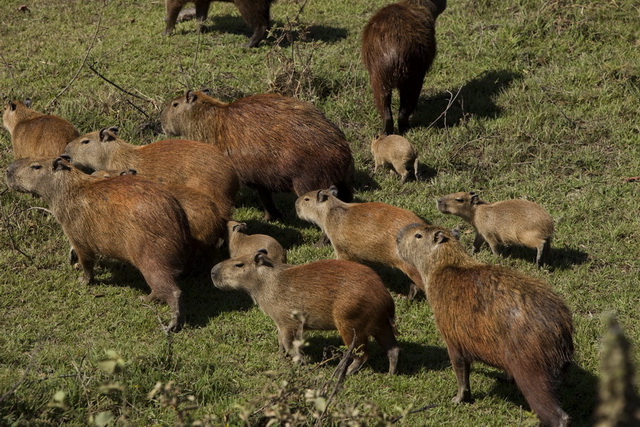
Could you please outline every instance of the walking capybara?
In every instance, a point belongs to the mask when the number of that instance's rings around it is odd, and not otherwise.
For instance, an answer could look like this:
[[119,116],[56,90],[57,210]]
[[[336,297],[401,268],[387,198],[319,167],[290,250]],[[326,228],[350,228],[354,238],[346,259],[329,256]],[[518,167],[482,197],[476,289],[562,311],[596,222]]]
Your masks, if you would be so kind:
[[345,203],[337,198],[335,188],[332,187],[326,190],[311,191],[298,198],[295,205],[298,216],[302,219],[318,225],[330,240],[338,259],[378,263],[399,269],[411,279],[409,298],[414,298],[419,289],[425,290],[419,273],[414,266],[399,257],[397,252],[396,235],[401,228],[412,223],[424,223],[424,221],[410,211],[378,202],[356,203]]
[[264,234],[253,234],[251,235],[245,234],[247,227],[246,223],[242,223],[235,221],[228,221],[227,224],[229,253],[230,258],[234,258],[245,255],[254,255],[257,251],[261,249],[265,250],[269,258],[279,263],[287,263],[286,251],[278,241],[272,237]]
[[262,94],[245,97],[230,103],[224,103],[203,92],[187,91],[186,95],[175,98],[163,109],[161,121],[164,132],[171,136],[181,135],[186,138],[209,142],[228,155],[236,169],[241,182],[256,189],[264,206],[266,220],[273,220],[282,216],[273,203],[271,192],[292,191],[298,196],[315,189],[336,185],[341,199],[348,202],[352,200],[353,159],[349,145],[342,132],[311,104],[293,98],[272,94]]
[[279,348],[292,355],[300,357],[300,349],[293,345],[294,340],[301,340],[303,330],[337,330],[347,348],[352,344],[363,352],[354,357],[346,373],[356,373],[368,359],[367,344],[370,336],[374,337],[387,354],[389,361],[389,374],[395,374],[399,350],[395,335],[394,317],[395,309],[393,299],[376,273],[365,265],[343,260],[322,260],[296,266],[274,262],[261,250],[252,255],[246,255],[219,263],[211,271],[212,281],[218,289],[245,290],[263,311],[277,324]]
[[[234,2],[246,24],[254,31],[246,47],[256,47],[264,37],[270,26],[270,11],[271,3],[275,0],[220,0],[221,1]],[[165,17],[166,25],[164,35],[170,35],[173,31],[180,11],[184,5],[191,2],[195,3],[195,10],[196,18],[201,25],[206,20],[210,5],[213,0],[165,0],[165,4],[167,16]]]
[[384,7],[373,16],[364,28],[361,44],[361,52],[364,64],[369,73],[375,105],[383,120],[383,132],[388,135],[394,134],[393,115],[391,109],[392,89],[398,88],[400,103],[398,117],[398,128],[401,135],[409,128],[409,118],[417,106],[425,75],[431,66],[436,54],[435,19],[446,9],[446,0],[404,0]]
[[187,219],[177,200],[159,184],[132,176],[123,176],[118,179],[99,179],[86,174],[75,168],[62,157],[37,159],[28,158],[15,161],[7,169],[6,176],[8,185],[11,189],[40,196],[47,202],[52,213],[60,224],[76,253],[77,259],[83,270],[83,282],[92,283],[94,261],[98,255],[131,263],[140,271],[151,290],[146,300],[162,300],[170,305],[172,313],[168,329],[174,331],[180,329],[182,323],[181,292],[174,278],[182,272],[190,242]]
[[476,230],[476,235],[473,245],[473,252],[477,253],[486,240],[494,254],[499,254],[498,245],[518,245],[532,248],[537,250],[536,264],[540,268],[548,259],[554,227],[553,218],[539,205],[530,201],[519,199],[508,200],[490,203],[480,200],[478,194],[471,192],[458,192],[439,198],[437,202],[438,209],[445,214],[452,214],[460,217],[473,225]]
[[393,171],[401,176],[401,182],[405,184],[412,174],[415,179],[418,179],[418,159],[414,149],[409,142],[404,137],[397,135],[380,135],[373,138],[371,144],[371,150],[374,160],[374,172],[376,172],[380,166],[391,166]]
[[448,231],[415,223],[402,229],[397,238],[399,255],[419,269],[426,286],[427,297],[437,325],[446,343],[450,359],[457,378],[458,390],[454,402],[468,402],[472,399],[469,381],[470,366],[473,361],[479,361],[505,370],[508,376],[513,378],[533,411],[537,414],[543,425],[564,426],[568,425],[569,417],[560,407],[554,394],[561,372],[571,362],[574,348],[572,336],[573,330],[571,313],[563,301],[547,283],[506,268],[479,263],[467,254],[459,242]]
[[43,114],[32,109],[30,99],[24,102],[18,101],[11,101],[6,105],[3,116],[3,125],[11,134],[14,157],[15,160],[28,157],[54,157],[62,154],[67,143],[76,138],[79,134],[72,124],[59,116]]

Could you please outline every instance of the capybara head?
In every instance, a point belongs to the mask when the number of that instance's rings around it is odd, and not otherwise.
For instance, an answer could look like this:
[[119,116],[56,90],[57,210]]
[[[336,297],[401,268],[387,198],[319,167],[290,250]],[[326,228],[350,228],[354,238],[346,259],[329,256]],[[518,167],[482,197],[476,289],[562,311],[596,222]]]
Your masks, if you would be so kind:
[[188,128],[197,124],[190,117],[196,115],[199,107],[203,105],[203,101],[207,100],[210,102],[217,101],[210,97],[210,93],[208,89],[200,91],[195,91],[187,90],[185,94],[177,97],[172,100],[168,104],[163,110],[161,114],[161,123],[164,133],[169,136],[189,135]]
[[115,146],[119,143],[117,127],[109,127],[83,135],[75,139],[68,144],[65,149],[65,154],[69,155],[74,165],[95,170],[106,169],[109,157],[113,151]]
[[27,98],[24,102],[20,101],[11,101],[6,104],[3,115],[3,126],[11,133],[13,133],[13,130],[17,124],[21,120],[30,113],[36,113],[32,110],[30,110],[31,104],[31,100]]
[[474,192],[459,192],[451,194],[442,197],[437,200],[437,208],[443,213],[456,215],[465,218],[470,217],[473,207],[481,203],[479,195]]
[[17,160],[10,164],[6,172],[7,185],[13,190],[20,192],[33,194],[49,200],[59,191],[60,185],[67,177],[67,172],[73,169],[67,156],[61,156],[54,159],[48,158],[25,158]]
[[332,186],[328,189],[324,190],[317,190],[311,191],[301,196],[296,200],[295,205],[297,215],[302,219],[318,225],[322,228],[324,223],[324,218],[329,210],[333,206],[333,202],[338,201],[337,196],[338,192],[336,186]]
[[473,260],[466,252],[464,248],[459,242],[459,233],[455,230],[447,230],[429,225],[416,223],[405,226],[398,233],[396,240],[398,247],[398,252],[401,258],[413,265],[420,271],[424,273],[444,263],[457,264],[461,261],[466,260]]
[[222,290],[243,290],[252,295],[253,289],[260,286],[271,279],[275,273],[274,267],[275,263],[267,256],[266,251],[261,249],[252,255],[247,255],[222,262],[213,267],[211,272],[211,276],[214,286]]

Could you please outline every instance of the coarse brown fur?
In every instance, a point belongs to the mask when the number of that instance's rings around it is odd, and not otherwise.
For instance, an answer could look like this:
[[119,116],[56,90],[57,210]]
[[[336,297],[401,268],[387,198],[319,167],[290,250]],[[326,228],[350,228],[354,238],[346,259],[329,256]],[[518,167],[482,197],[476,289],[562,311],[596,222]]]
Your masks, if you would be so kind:
[[264,252],[259,251],[254,254],[231,259],[218,264],[212,270],[211,274],[214,285],[221,289],[238,289],[246,291],[263,311],[277,324],[279,348],[294,356],[300,356],[300,349],[293,345],[294,340],[302,340],[302,329],[338,330],[344,344],[362,350],[362,355],[355,356],[346,373],[355,373],[368,358],[367,345],[370,336],[374,337],[387,354],[389,361],[389,374],[395,374],[399,350],[395,335],[394,321],[395,309],[393,299],[376,273],[365,265],[343,260],[323,260],[297,266],[277,263],[268,258]]
[[380,166],[391,166],[392,170],[401,176],[401,182],[406,183],[412,177],[418,180],[418,159],[414,149],[406,138],[398,135],[380,135],[373,138],[371,144],[371,150],[374,160],[374,172],[376,172]]
[[425,75],[431,66],[436,54],[435,22],[437,17],[446,7],[446,0],[405,0],[383,7],[373,16],[364,28],[361,44],[361,52],[364,64],[369,73],[375,104],[383,120],[383,132],[389,135],[394,133],[393,115],[391,109],[392,89],[397,88],[399,92],[400,104],[398,119],[399,134],[403,134],[409,128],[409,118],[417,106]]
[[211,97],[204,92],[188,92],[183,96],[177,97],[166,106],[161,117],[162,127],[167,135],[181,135],[187,138],[209,142],[228,155],[235,167],[241,182],[257,189],[265,209],[265,218],[271,220],[282,216],[273,203],[271,192],[292,191],[299,196],[311,190],[336,185],[341,199],[348,202],[352,199],[353,159],[349,145],[342,132],[311,104],[293,98],[272,94],[262,94],[245,97],[228,104]]
[[247,224],[234,221],[228,221],[227,225],[229,253],[230,258],[234,258],[245,255],[254,255],[257,251],[261,249],[265,250],[269,258],[279,263],[286,263],[287,261],[285,248],[274,238],[264,234],[255,234],[249,235],[245,233],[247,229]]
[[427,296],[438,327],[446,343],[458,384],[458,391],[454,402],[467,402],[471,400],[469,380],[470,365],[475,360],[503,369],[513,378],[532,409],[537,414],[543,425],[566,426],[570,417],[559,407],[554,391],[561,373],[571,361],[574,349],[572,336],[573,330],[571,313],[563,301],[547,283],[506,268],[479,263],[472,258],[447,230],[417,224],[403,228],[398,234],[398,249],[401,256],[419,270],[426,285]]
[[28,99],[25,103],[18,101],[9,102],[5,107],[3,118],[3,125],[11,134],[14,157],[15,160],[29,157],[54,157],[62,154],[67,143],[76,138],[79,134],[72,124],[59,116],[42,114],[30,108],[31,103]]

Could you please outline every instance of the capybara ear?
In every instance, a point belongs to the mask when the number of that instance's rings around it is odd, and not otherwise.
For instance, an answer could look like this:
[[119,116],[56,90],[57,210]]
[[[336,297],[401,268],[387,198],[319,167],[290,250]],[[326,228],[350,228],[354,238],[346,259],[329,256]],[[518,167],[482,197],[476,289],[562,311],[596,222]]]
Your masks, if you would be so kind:
[[460,240],[461,235],[460,231],[456,228],[452,229],[450,231],[452,235],[456,240]]
[[338,195],[338,191],[336,186],[334,185],[332,185],[328,190],[330,194],[337,198]]
[[449,240],[447,236],[440,230],[439,230],[434,233],[434,237],[433,242],[436,244],[440,244],[448,241]]
[[137,170],[135,169],[127,169],[129,170],[125,170],[121,171],[119,175],[121,176],[128,175],[137,175]]
[[111,127],[107,128],[104,128],[99,131],[99,137],[101,142],[106,142],[115,140],[118,133],[118,128],[116,127]]
[[186,102],[188,103],[192,103],[196,101],[197,97],[197,96],[193,91],[189,90],[187,90],[186,95]]
[[208,88],[202,88],[201,92],[208,96],[211,96],[211,90]]
[[259,266],[273,267],[273,265],[271,261],[267,256],[267,250],[265,249],[259,249],[256,253],[255,257],[254,258],[254,262]]
[[63,170],[71,170],[71,166],[65,158],[61,157],[58,157],[54,160],[53,165],[53,169],[54,171]]
[[71,163],[71,156],[67,154],[60,154],[58,157],[70,163]]
[[318,190],[317,195],[317,201],[320,202],[324,202],[328,199],[328,195],[322,190]]
[[471,197],[471,199],[470,200],[472,205],[477,204],[479,201],[479,195],[474,192],[470,192],[469,194]]
[[15,111],[17,107],[17,104],[11,101],[9,102],[9,106],[11,110],[11,111]]
[[24,105],[28,108],[30,108],[32,104],[32,102],[30,98],[25,98],[24,103]]

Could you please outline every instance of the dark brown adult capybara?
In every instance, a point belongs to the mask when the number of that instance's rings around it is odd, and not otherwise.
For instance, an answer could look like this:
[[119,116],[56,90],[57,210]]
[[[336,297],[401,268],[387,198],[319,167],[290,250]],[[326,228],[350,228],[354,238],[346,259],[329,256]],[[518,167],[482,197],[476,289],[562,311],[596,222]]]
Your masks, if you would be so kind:
[[28,157],[54,157],[62,154],[67,143],[76,138],[79,134],[72,124],[59,116],[44,114],[31,109],[31,101],[27,99],[24,103],[20,101],[11,101],[6,105],[3,116],[3,125],[11,134],[14,157],[15,160]]
[[409,118],[417,106],[425,75],[431,66],[436,54],[435,20],[446,9],[446,0],[404,0],[384,7],[373,16],[364,28],[361,44],[361,52],[364,64],[369,73],[375,105],[383,120],[383,132],[389,135],[394,134],[394,125],[391,107],[392,89],[398,88],[400,103],[398,115],[398,132],[403,135],[409,126]]
[[349,145],[340,129],[328,120],[319,110],[309,103],[292,98],[273,94],[262,94],[245,97],[230,103],[224,103],[203,92],[187,91],[186,95],[177,97],[166,106],[162,113],[161,121],[165,134],[174,136],[181,135],[187,138],[209,142],[228,155],[236,169],[241,182],[257,190],[265,209],[265,218],[269,220],[278,219],[281,215],[273,203],[271,192],[292,191],[299,196],[309,191],[334,185],[338,188],[339,197],[346,202],[352,200],[353,159]]
[[[221,1],[234,2],[246,24],[253,30],[253,34],[247,44],[247,47],[256,47],[264,37],[270,26],[270,11],[271,3],[275,0],[220,0]],[[166,27],[163,35],[170,35],[173,31],[180,11],[184,5],[191,2],[195,3],[195,8],[196,18],[201,25],[206,20],[210,5],[213,0],[165,0],[166,14]]]
[[45,200],[73,247],[83,271],[83,282],[90,283],[93,279],[93,265],[98,255],[131,263],[140,271],[151,290],[146,300],[162,300],[170,305],[172,313],[168,329],[174,331],[180,329],[182,322],[181,291],[174,279],[182,272],[185,260],[189,255],[190,240],[187,219],[177,200],[159,184],[132,176],[122,176],[117,180],[92,177],[75,168],[65,159],[60,157],[37,159],[27,158],[16,161],[9,166],[6,173],[7,185],[14,190],[38,195]]
[[447,230],[416,224],[402,228],[397,237],[399,254],[419,270],[426,286],[427,296],[437,325],[447,345],[449,356],[457,378],[458,390],[453,402],[467,402],[471,400],[469,377],[471,362],[478,361],[503,369],[512,377],[543,425],[564,426],[568,425],[569,417],[560,407],[554,394],[561,372],[571,362],[574,350],[572,316],[566,305],[547,283],[506,268],[479,263],[467,254],[459,242]]
[[279,348],[291,355],[300,357],[300,348],[293,345],[294,340],[301,340],[303,329],[338,330],[344,344],[362,350],[362,355],[355,355],[347,371],[348,374],[357,372],[368,358],[367,345],[370,336],[374,337],[387,354],[389,361],[389,374],[395,374],[399,350],[395,335],[394,319],[395,306],[392,298],[377,274],[366,266],[353,262],[341,260],[323,260],[295,266],[274,262],[261,250],[252,255],[246,255],[219,263],[211,271],[212,280],[215,286],[221,289],[245,290],[263,311],[277,324]]

